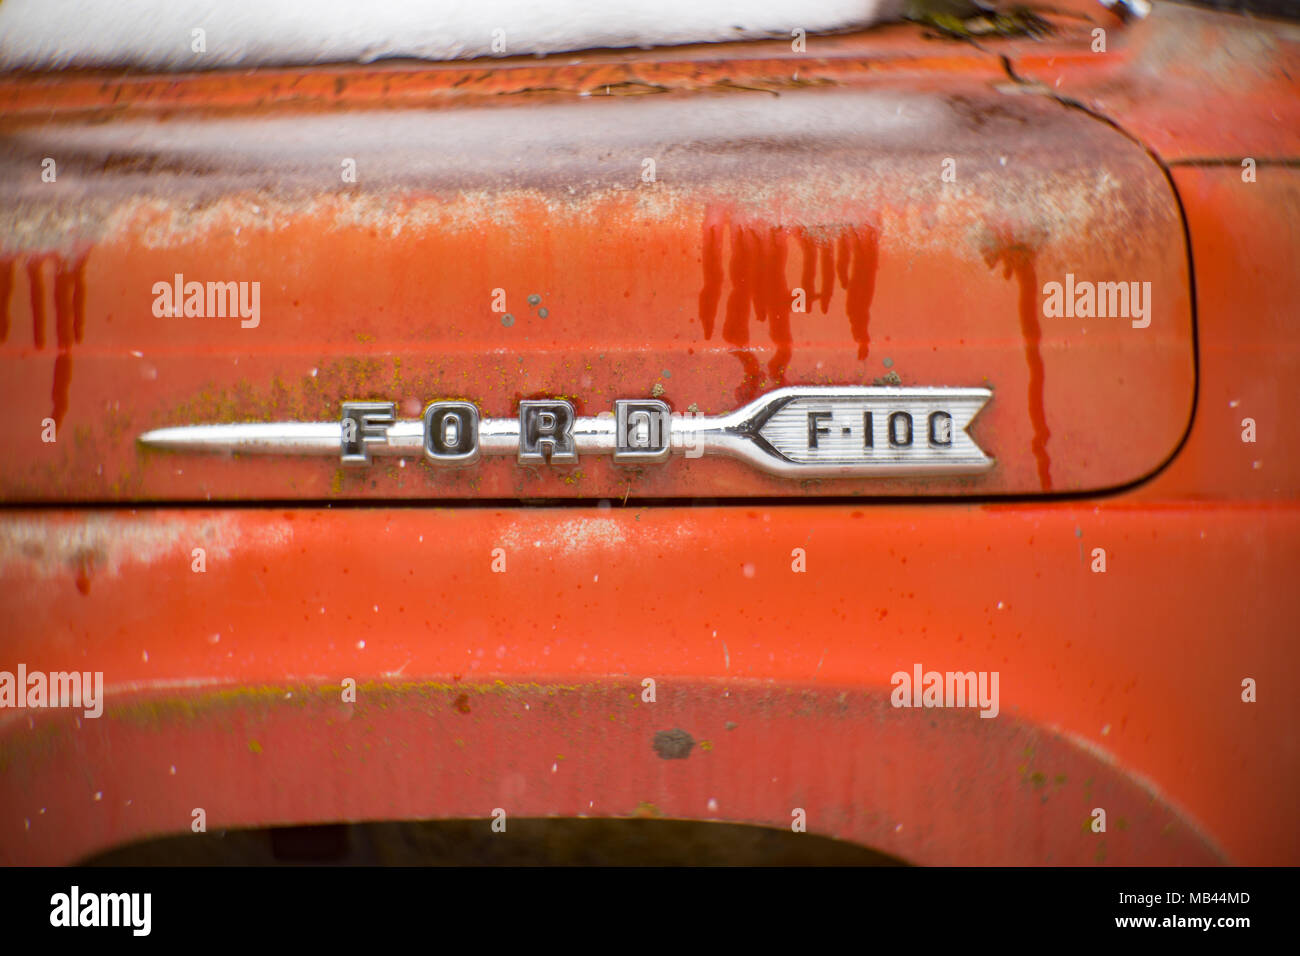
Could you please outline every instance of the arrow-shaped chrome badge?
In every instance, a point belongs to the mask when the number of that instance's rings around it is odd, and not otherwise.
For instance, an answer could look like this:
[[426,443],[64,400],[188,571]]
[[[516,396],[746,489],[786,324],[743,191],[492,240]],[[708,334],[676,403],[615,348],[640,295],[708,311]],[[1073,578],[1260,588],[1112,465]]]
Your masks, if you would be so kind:
[[459,400],[429,403],[421,419],[397,419],[395,402],[344,402],[340,421],[193,425],[152,430],[140,436],[142,445],[176,451],[339,456],[345,464],[368,465],[373,456],[423,456],[436,465],[468,465],[485,455],[515,455],[522,464],[574,464],[582,454],[612,454],[617,463],[640,464],[666,461],[675,453],[692,459],[708,454],[726,455],[782,477],[972,474],[988,470],[994,465],[966,431],[972,420],[993,395],[987,388],[812,387],[796,386],[775,390],[722,417],[676,413],[658,399],[617,399],[613,412],[578,418],[571,403],[562,400],[522,401],[517,419],[482,418],[476,405]]

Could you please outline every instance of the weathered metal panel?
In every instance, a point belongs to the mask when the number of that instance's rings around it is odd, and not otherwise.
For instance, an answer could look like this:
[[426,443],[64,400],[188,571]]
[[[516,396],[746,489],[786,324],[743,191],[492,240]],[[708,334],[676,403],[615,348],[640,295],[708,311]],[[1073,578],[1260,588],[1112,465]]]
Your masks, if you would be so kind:
[[[104,123],[71,115],[42,120],[21,112],[3,126],[8,338],[0,348],[0,397],[25,426],[0,433],[0,492],[9,500],[632,497],[1022,493],[1103,489],[1139,479],[1161,466],[1187,430],[1195,386],[1189,280],[1179,209],[1164,173],[1141,149],[1105,124],[1043,97],[1014,95],[980,74],[919,78],[891,73],[838,86],[763,92],[674,92],[661,95],[476,99],[439,109],[273,109],[138,111]],[[354,472],[326,460],[245,460],[149,453],[133,441],[144,430],[174,425],[269,420],[337,420],[344,399],[393,400],[408,419],[435,398],[470,399],[489,417],[514,416],[521,398],[566,397],[586,416],[611,409],[613,398],[661,397],[676,410],[720,414],[783,384],[988,386],[996,393],[972,432],[998,464],[984,476],[793,481],[713,458],[628,469],[594,457],[565,468],[524,469],[505,459],[450,473],[415,459]],[[1131,314],[1090,319],[1048,313],[1046,287],[1075,283],[1136,283]],[[188,316],[159,316],[175,283],[245,283],[247,315],[215,317],[226,295],[186,297]],[[59,157],[58,183],[40,182],[41,159]]]
[[[1300,597],[1289,578],[1300,559],[1300,512],[1290,505],[1125,506],[802,505],[725,508],[615,508],[599,516],[572,509],[413,509],[21,514],[0,519],[0,582],[7,625],[0,639],[0,670],[103,670],[107,699],[101,718],[70,710],[4,710],[0,736],[0,846],[9,861],[61,861],[148,833],[187,831],[193,807],[206,807],[211,827],[367,819],[492,815],[632,815],[646,802],[668,816],[791,823],[794,808],[809,810],[809,830],[860,841],[907,859],[931,862],[1205,862],[1218,852],[1239,863],[1294,862],[1300,846],[1292,805],[1300,774],[1297,697],[1265,689],[1295,673],[1294,628]],[[914,670],[998,672],[998,712],[891,707],[895,675]],[[685,760],[659,756],[654,734],[680,728],[697,743]],[[1258,703],[1241,702],[1245,677],[1259,681]],[[1091,832],[1090,813],[1107,808],[1107,833]],[[345,678],[357,682],[355,707],[341,693]],[[655,679],[656,702],[642,701],[645,678]],[[1106,550],[1107,572],[1097,573],[1095,548]],[[206,570],[196,574],[194,548],[204,548]]]

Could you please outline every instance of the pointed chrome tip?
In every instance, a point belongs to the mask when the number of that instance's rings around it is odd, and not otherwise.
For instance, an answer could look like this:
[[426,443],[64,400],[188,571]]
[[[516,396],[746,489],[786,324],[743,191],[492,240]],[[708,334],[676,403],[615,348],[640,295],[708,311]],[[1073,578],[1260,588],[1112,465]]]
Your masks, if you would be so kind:
[[137,436],[137,442],[142,445],[155,448],[173,448],[182,447],[189,443],[186,439],[185,429],[177,428],[162,428],[148,431]]
[[290,454],[328,455],[340,453],[341,425],[337,422],[304,423],[294,422],[267,422],[191,425],[154,429],[139,435],[136,440],[140,445],[155,449],[223,453]]

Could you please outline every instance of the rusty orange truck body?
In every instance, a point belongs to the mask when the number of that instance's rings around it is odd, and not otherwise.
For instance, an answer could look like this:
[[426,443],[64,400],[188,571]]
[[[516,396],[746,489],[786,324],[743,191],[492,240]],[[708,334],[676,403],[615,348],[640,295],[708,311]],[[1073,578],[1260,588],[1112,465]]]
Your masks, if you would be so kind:
[[[0,711],[0,863],[65,864],[148,837],[187,833],[200,806],[211,830],[377,820],[648,815],[789,827],[801,810],[809,830],[923,864],[1300,863],[1300,700],[1297,696],[1300,544],[1300,168],[1300,27],[1167,3],[1130,24],[1075,2],[1049,38],[948,42],[907,23],[793,45],[787,40],[440,64],[400,63],[165,74],[75,71],[0,75],[0,671],[32,673],[103,673],[101,715],[14,695]],[[969,432],[995,463],[981,473],[798,477],[711,455],[629,464],[603,454],[533,465],[499,454],[459,469],[396,454],[353,468],[333,456],[230,454],[151,448],[141,434],[191,425],[338,422],[342,402],[383,402],[414,421],[431,401],[471,402],[484,418],[511,419],[524,402],[561,400],[592,418],[622,399],[659,399],[676,413],[721,415],[785,387],[980,387],[993,393]],[[996,706],[931,706],[909,682],[932,671],[996,675]]]

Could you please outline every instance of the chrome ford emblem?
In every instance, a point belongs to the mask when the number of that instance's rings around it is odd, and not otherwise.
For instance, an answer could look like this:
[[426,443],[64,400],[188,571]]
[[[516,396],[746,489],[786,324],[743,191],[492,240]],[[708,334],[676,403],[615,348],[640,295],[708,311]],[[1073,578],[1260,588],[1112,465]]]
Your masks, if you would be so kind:
[[345,465],[367,466],[375,456],[423,457],[436,466],[474,465],[483,455],[514,455],[522,465],[574,465],[581,455],[610,454],[617,463],[632,465],[663,462],[676,454],[693,459],[707,454],[733,457],[771,474],[786,477],[964,474],[986,471],[995,463],[975,443],[966,428],[993,394],[986,388],[913,387],[792,387],[775,390],[728,414],[712,416],[674,412],[658,399],[616,399],[614,410],[592,417],[578,417],[572,404],[562,400],[522,400],[516,419],[483,418],[475,404],[463,401],[432,401],[419,419],[398,419],[395,402],[344,402],[340,421],[191,425],[147,431],[138,441],[151,447],[187,451],[340,456]]

